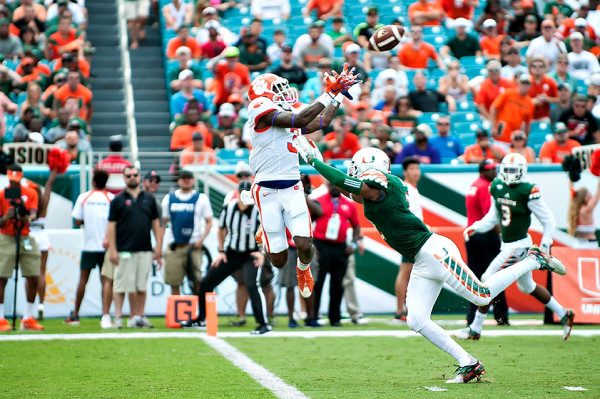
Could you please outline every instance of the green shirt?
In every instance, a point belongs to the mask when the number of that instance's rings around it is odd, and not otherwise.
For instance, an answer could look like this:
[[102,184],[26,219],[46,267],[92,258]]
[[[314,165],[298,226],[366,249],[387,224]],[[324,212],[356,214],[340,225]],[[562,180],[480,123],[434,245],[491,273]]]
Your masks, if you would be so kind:
[[573,8],[566,4],[559,5],[557,2],[550,2],[545,5],[543,12],[544,15],[553,14],[553,9],[555,6],[558,10],[562,14],[567,18],[571,16],[574,12]]
[[[168,78],[169,82],[171,82],[178,79],[179,77],[180,72],[184,70],[177,65],[175,67],[171,68],[168,72]],[[202,75],[202,70],[198,65],[194,64],[192,64],[186,69],[190,69],[192,71],[194,75],[193,74],[194,79],[202,80],[203,74]]]
[[494,200],[494,205],[497,209],[500,221],[503,242],[508,243],[520,240],[527,237],[527,232],[531,223],[531,211],[528,206],[528,201],[539,199],[540,195],[539,189],[535,184],[527,182],[522,182],[515,185],[508,185],[498,178],[495,178],[490,185],[490,192]]
[[404,183],[399,177],[374,170],[369,170],[360,177],[363,182],[371,187],[385,191],[387,195],[382,201],[378,202],[364,200],[364,214],[374,225],[388,244],[405,257],[412,263],[417,253],[432,234],[427,228],[424,223],[409,210],[408,192]]
[[459,38],[455,36],[449,39],[446,43],[454,57],[459,58],[467,56],[475,56],[476,52],[481,50],[478,39],[473,36],[467,35],[464,40],[460,40]]

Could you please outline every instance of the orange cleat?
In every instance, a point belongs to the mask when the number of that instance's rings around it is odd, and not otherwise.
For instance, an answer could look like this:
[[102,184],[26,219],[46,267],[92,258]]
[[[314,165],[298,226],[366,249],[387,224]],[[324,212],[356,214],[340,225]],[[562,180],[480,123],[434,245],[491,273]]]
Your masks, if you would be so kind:
[[262,226],[261,228],[260,226],[255,235],[255,238],[257,245],[261,251],[263,248],[263,234]]
[[5,318],[1,318],[3,319],[0,319],[0,331],[10,331],[11,329],[11,328],[8,322]]
[[20,328],[22,330],[43,330],[44,328],[42,325],[38,324],[37,320],[31,317],[27,319],[21,319]]
[[297,274],[298,286],[301,294],[304,298],[308,298],[311,296],[314,284],[313,277],[311,273],[310,267],[303,271],[297,267]]

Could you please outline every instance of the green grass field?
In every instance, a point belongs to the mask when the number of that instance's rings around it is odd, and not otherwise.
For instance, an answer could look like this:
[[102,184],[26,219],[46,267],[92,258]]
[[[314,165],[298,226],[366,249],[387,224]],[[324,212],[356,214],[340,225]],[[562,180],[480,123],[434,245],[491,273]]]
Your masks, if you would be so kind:
[[[565,342],[558,336],[536,336],[484,337],[478,342],[469,341],[460,343],[486,366],[487,373],[479,384],[444,385],[444,380],[454,375],[454,360],[419,336],[403,338],[374,336],[370,337],[251,337],[243,334],[238,338],[223,338],[229,343],[288,384],[312,398],[404,398],[437,396],[447,398],[543,398],[600,397],[600,336],[586,337],[575,335]],[[274,398],[274,395],[197,336],[198,330],[190,330],[189,337],[31,341],[2,341],[4,337],[21,333],[15,332],[0,334],[0,398]],[[46,320],[44,334],[101,333],[97,319],[83,319],[80,327],[62,325],[62,320]],[[407,330],[406,326],[389,326],[388,319],[375,319],[367,326],[346,325],[341,328],[295,329],[299,334],[317,331],[350,331]],[[123,330],[122,337],[131,332],[165,332],[164,320],[152,319],[157,328],[150,330]],[[558,326],[510,327],[511,330],[558,330]],[[219,332],[251,331],[253,324],[242,328],[220,327]],[[587,391],[577,392],[567,391],[563,386],[585,387]],[[436,386],[449,391],[431,392],[424,388]],[[577,330],[591,330],[597,326],[576,326]],[[286,327],[276,327],[274,331],[292,331]],[[486,327],[486,330],[504,330],[508,328]],[[221,317],[220,323],[226,325],[228,318]],[[280,326],[286,319],[279,318]]]

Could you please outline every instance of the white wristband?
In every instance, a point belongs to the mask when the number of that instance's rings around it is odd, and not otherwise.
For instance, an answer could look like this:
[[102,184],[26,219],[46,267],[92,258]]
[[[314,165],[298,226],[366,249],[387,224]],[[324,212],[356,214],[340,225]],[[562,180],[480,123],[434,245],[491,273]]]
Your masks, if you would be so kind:
[[326,92],[322,94],[315,100],[320,103],[325,107],[327,107],[332,102],[333,98]]
[[335,101],[336,101],[341,104],[343,102],[344,96],[342,93],[338,93],[335,97]]

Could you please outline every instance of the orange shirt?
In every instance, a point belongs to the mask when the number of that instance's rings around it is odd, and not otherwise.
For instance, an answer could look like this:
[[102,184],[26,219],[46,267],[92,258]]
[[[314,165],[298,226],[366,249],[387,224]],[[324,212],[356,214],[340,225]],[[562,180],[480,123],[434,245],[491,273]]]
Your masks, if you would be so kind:
[[497,86],[493,84],[490,78],[486,78],[482,84],[479,91],[474,99],[474,103],[484,105],[487,111],[489,111],[492,104],[496,97],[507,89],[515,86],[514,82],[511,80],[500,78],[499,82]]
[[504,37],[504,35],[499,35],[493,38],[483,36],[480,40],[480,46],[482,51],[484,55],[496,56],[500,56],[500,43]]
[[[427,12],[435,10],[440,10],[443,16],[444,11],[440,5],[435,1],[430,1],[425,4],[419,2],[415,2],[410,5],[408,9],[408,13],[410,21],[414,24],[414,12]],[[424,26],[440,26],[441,24],[440,20],[431,20],[421,24]]]
[[205,145],[202,150],[202,152],[195,152],[192,146],[187,147],[181,152],[179,166],[182,167],[193,164],[197,165],[206,164],[216,164],[216,155],[214,150],[210,148]]
[[[562,21],[560,26],[558,27],[557,32],[559,34],[564,38],[568,38],[570,34],[576,30],[575,25],[575,20],[572,18],[567,18]],[[595,31],[591,25],[587,25],[586,30],[590,39],[596,41],[597,37]]]
[[68,84],[65,84],[54,92],[54,98],[59,100],[63,106],[64,106],[68,98],[76,98],[79,103],[79,117],[89,121],[87,117],[88,113],[88,108],[90,107],[92,99],[92,92],[86,87],[80,84],[78,86],[76,91],[74,92],[71,91]]
[[212,134],[208,130],[206,126],[202,122],[198,122],[197,126],[183,125],[179,126],[174,130],[171,138],[170,149],[173,151],[178,150],[181,148],[188,147],[192,145],[192,134],[195,132],[200,132],[204,138],[205,145],[210,148],[212,148],[213,142]]
[[515,130],[522,129],[523,122],[531,122],[534,112],[534,105],[532,99],[528,95],[520,96],[516,88],[512,88],[506,90],[495,99],[492,105],[497,109],[497,126],[502,126],[500,134],[499,141],[510,143],[510,139],[511,133]]
[[309,0],[305,8],[310,11],[316,9],[317,13],[317,17],[319,20],[321,16],[331,11],[335,7],[333,6],[339,5],[343,6],[345,0]]
[[249,70],[246,66],[238,62],[233,70],[228,70],[227,61],[223,60],[217,63],[214,73],[215,79],[215,89],[216,93],[214,102],[218,105],[220,105],[227,102],[227,97],[235,92],[240,92],[243,87],[249,86],[251,82]]
[[[90,72],[90,64],[84,59],[78,59],[78,68],[81,73],[85,78],[89,78]],[[53,71],[55,72],[61,69],[62,67],[62,58],[58,58],[55,62],[54,64]]]
[[548,141],[543,144],[540,151],[539,157],[542,161],[544,158],[549,159],[554,163],[562,163],[562,162],[566,156],[571,154],[572,149],[581,146],[581,144],[575,140],[567,139],[566,145],[561,146],[554,140]]
[[398,52],[398,57],[401,64],[409,68],[423,69],[427,68],[427,63],[429,58],[435,61],[439,57],[434,47],[430,44],[425,42],[421,42],[418,48],[414,49],[413,42],[408,42],[401,46]]
[[527,163],[535,163],[536,161],[536,157],[535,152],[532,148],[527,146],[524,153],[518,152],[511,148],[508,153],[518,153],[522,155],[526,159]]
[[447,17],[452,19],[456,19],[461,17],[469,20],[473,19],[474,8],[468,5],[466,0],[461,0],[462,6],[457,7],[457,0],[441,0],[441,6],[445,12]]
[[[37,210],[38,204],[38,194],[36,190],[32,188],[21,184],[21,197],[25,206],[26,206],[27,210]],[[9,204],[9,200],[5,198],[5,188],[0,191],[0,216],[6,214],[7,210],[13,206]],[[16,232],[13,220],[9,220],[0,230],[1,234],[16,236]],[[21,231],[21,235],[25,236],[29,234],[29,223],[25,223]]]
[[[545,94],[549,97],[558,97],[558,86],[555,80],[545,75],[544,75],[539,83],[532,79],[532,82],[530,90],[528,94],[532,99],[541,94]],[[535,106],[535,109],[533,119],[538,119],[550,116],[550,103],[546,102]]]
[[[357,136],[351,132],[347,132],[340,146],[338,146],[330,150],[323,151],[323,157],[325,160],[334,159],[338,159],[351,158],[360,148],[359,140]],[[329,141],[336,140],[337,132],[332,132],[327,134],[324,138],[325,142]]]
[[59,54],[59,49],[64,46],[75,41],[76,40],[80,40],[80,34],[78,37],[78,33],[77,29],[70,29],[68,36],[64,38],[59,31],[54,33],[48,37],[48,43],[50,47],[51,51],[51,56],[52,60],[60,58],[61,54]]
[[[465,163],[469,163],[480,162],[480,160],[484,158],[487,159],[494,159],[494,155],[490,149],[488,149],[484,152],[481,147],[481,146],[477,144],[472,144],[474,145],[467,146],[464,152],[464,159]],[[501,148],[495,145],[491,144],[496,150],[503,154],[505,153]]]
[[166,54],[167,58],[172,59],[176,58],[176,51],[179,47],[184,46],[189,47],[192,53],[192,58],[199,58],[202,53],[201,48],[197,41],[194,37],[188,37],[185,43],[178,37],[173,37],[175,38],[170,39],[167,45]]

